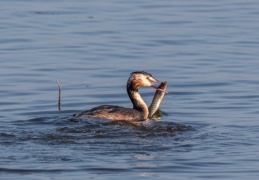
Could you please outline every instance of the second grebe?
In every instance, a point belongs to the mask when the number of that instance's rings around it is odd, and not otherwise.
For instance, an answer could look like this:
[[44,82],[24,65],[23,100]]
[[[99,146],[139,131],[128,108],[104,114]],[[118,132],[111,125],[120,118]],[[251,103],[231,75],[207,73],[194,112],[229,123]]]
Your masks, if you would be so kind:
[[127,87],[126,85],[128,95],[133,105],[133,109],[129,108],[119,107],[121,106],[107,105],[102,105],[83,112],[81,113],[75,114],[76,117],[83,116],[94,118],[99,118],[113,120],[119,120],[142,121],[148,119],[149,112],[148,108],[146,104],[139,94],[138,90],[140,86],[147,86],[152,87],[156,89],[158,89],[157,87],[153,85],[153,81],[154,82],[160,83],[162,81],[157,80],[150,74],[146,72],[142,71],[141,72],[137,71],[136,72],[132,72],[127,82]]

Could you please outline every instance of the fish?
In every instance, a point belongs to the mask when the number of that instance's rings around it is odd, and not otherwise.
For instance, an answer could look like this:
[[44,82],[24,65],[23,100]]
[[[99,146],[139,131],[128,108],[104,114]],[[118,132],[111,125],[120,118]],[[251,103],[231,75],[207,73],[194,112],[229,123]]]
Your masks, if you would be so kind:
[[167,81],[163,82],[161,82],[161,83],[158,87],[158,88],[155,93],[151,104],[149,107],[149,118],[152,119],[159,117],[161,117],[161,113],[162,114],[160,110],[158,109],[161,102],[163,98],[165,93],[166,93]]

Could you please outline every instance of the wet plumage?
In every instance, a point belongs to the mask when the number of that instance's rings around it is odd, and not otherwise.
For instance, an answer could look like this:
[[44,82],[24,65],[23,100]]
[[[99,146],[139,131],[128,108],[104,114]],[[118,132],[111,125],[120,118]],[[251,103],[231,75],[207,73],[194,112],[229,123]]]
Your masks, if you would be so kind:
[[141,72],[137,71],[132,73],[131,74],[127,82],[127,86],[126,87],[128,95],[133,105],[133,108],[127,108],[118,106],[110,105],[104,105],[98,106],[86,111],[73,115],[78,117],[81,116],[89,117],[94,118],[98,118],[114,120],[123,120],[138,121],[142,121],[148,119],[149,110],[146,104],[141,97],[138,91],[139,87],[143,86],[147,86],[152,87],[157,89],[157,87],[153,85],[153,81],[158,83],[161,81],[156,80],[152,75],[146,72],[142,71]]

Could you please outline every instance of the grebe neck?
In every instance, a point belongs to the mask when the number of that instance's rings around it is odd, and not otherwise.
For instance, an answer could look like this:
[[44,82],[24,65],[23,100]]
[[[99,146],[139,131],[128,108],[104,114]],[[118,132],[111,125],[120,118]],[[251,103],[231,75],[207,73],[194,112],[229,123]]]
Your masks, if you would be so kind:
[[133,82],[128,82],[127,87],[127,92],[130,99],[133,105],[133,109],[135,109],[142,113],[143,115],[143,119],[147,119],[148,117],[149,112],[148,108],[146,104],[140,95],[138,91],[138,87],[134,86],[135,85],[131,83]]

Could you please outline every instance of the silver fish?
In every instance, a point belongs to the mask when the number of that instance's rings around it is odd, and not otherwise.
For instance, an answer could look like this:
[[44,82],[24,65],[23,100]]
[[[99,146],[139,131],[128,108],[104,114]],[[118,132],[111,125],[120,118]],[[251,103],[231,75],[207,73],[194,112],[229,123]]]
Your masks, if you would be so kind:
[[161,113],[159,109],[158,109],[161,102],[163,98],[165,93],[166,93],[167,82],[165,81],[166,82],[161,82],[161,84],[159,85],[157,90],[156,91],[151,104],[149,107],[149,118],[156,118],[155,116],[158,112],[160,115],[158,116],[161,116]]

